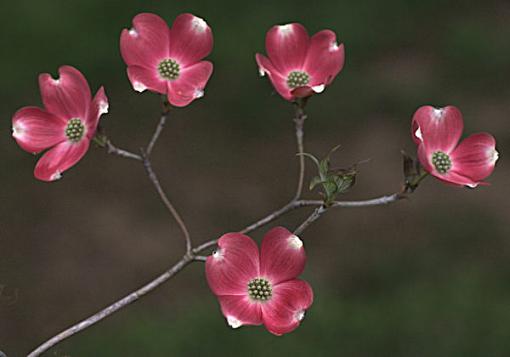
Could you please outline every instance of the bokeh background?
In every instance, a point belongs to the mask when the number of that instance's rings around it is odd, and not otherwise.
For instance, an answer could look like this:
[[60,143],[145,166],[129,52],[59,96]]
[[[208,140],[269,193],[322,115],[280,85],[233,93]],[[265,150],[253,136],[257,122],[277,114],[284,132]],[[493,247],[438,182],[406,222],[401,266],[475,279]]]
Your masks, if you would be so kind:
[[[151,11],[171,22],[180,12],[191,12],[206,19],[214,30],[215,48],[210,57],[216,68],[203,98],[184,109],[175,110],[155,151],[153,163],[168,193],[180,210],[197,243],[243,227],[287,202],[295,190],[297,168],[291,106],[274,93],[266,78],[259,78],[253,54],[264,51],[264,34],[271,26],[298,20],[312,33],[325,28],[333,29],[346,47],[346,67],[330,88],[309,102],[306,126],[306,150],[321,156],[338,143],[343,146],[333,159],[340,166],[367,159],[356,185],[344,199],[369,198],[398,190],[402,181],[400,149],[415,153],[409,133],[410,117],[420,105],[457,105],[464,113],[466,134],[485,130],[497,136],[500,159],[489,186],[474,190],[448,187],[429,177],[409,200],[383,207],[331,211],[303,234],[309,258],[304,276],[314,287],[316,299],[302,326],[292,334],[278,338],[259,328],[247,327],[232,331],[226,324],[205,281],[203,264],[194,264],[152,294],[53,349],[47,356],[283,356],[510,356],[510,171],[507,158],[510,147],[509,101],[510,95],[510,3],[506,1],[406,1],[402,0],[241,2],[228,0],[207,1],[18,1],[0,3],[1,133],[0,276],[0,349],[10,356],[22,356],[44,340],[147,282],[179,259],[184,249],[181,234],[159,200],[140,165],[94,149],[59,182],[48,184],[36,181],[31,173],[37,158],[20,150],[10,136],[11,115],[23,105],[40,105],[37,75],[42,72],[56,73],[60,64],[73,64],[85,74],[94,90],[105,84],[110,101],[110,111],[102,123],[115,144],[134,150],[146,143],[158,119],[159,97],[150,93],[138,94],[131,89],[118,48],[119,33],[138,12]],[[303,209],[275,222],[292,229],[310,213]],[[252,234],[259,241],[267,228]],[[308,164],[310,178],[314,167]]]

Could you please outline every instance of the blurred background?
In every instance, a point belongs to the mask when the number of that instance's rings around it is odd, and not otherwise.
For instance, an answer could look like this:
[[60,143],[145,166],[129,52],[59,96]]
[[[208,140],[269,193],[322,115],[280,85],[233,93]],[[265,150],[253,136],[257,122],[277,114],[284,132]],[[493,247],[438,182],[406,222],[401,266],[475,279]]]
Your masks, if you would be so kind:
[[[138,12],[155,12],[171,23],[180,12],[191,12],[206,19],[214,31],[215,46],[210,58],[216,65],[204,97],[186,108],[174,110],[153,156],[153,164],[165,188],[190,228],[195,244],[240,229],[286,203],[294,193],[297,177],[292,106],[273,93],[267,78],[259,78],[254,58],[255,52],[264,52],[264,34],[274,24],[301,21],[312,34],[326,27],[335,31],[346,48],[346,65],[332,86],[309,102],[305,136],[306,151],[322,156],[337,144],[343,145],[332,161],[339,167],[370,158],[362,168],[356,185],[343,199],[365,199],[399,190],[402,180],[400,149],[416,153],[409,132],[411,114],[421,105],[458,105],[465,117],[465,135],[484,130],[496,135],[500,160],[488,186],[473,190],[449,187],[429,177],[409,200],[384,207],[336,210],[329,213],[303,233],[309,259],[304,276],[315,290],[315,301],[300,329],[283,337],[273,337],[260,326],[230,330],[205,282],[204,266],[196,263],[145,298],[51,350],[47,356],[282,356],[510,356],[510,172],[507,153],[510,148],[509,100],[510,96],[510,3],[506,1],[302,1],[242,2],[229,0],[205,1],[14,1],[0,3],[1,132],[0,249],[0,349],[9,356],[21,356],[49,337],[146,283],[179,259],[184,249],[181,234],[157,197],[140,164],[93,149],[57,183],[36,182],[32,173],[36,158],[21,150],[10,136],[11,114],[24,105],[41,105],[36,76],[44,71],[55,75],[60,64],[74,65],[84,73],[94,91],[104,84],[110,101],[110,112],[101,122],[114,143],[134,151],[146,144],[159,118],[159,96],[150,93],[138,94],[131,89],[119,51],[119,34]],[[275,222],[292,230],[310,213],[304,208]],[[270,226],[251,234],[258,241]],[[308,162],[308,179],[316,172]],[[317,198],[316,193],[305,192],[307,198]]]

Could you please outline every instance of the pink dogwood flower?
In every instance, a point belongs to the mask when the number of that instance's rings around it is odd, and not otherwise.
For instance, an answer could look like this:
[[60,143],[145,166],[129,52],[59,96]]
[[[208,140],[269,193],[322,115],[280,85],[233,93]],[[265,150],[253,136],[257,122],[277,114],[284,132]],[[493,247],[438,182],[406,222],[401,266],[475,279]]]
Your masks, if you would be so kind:
[[206,275],[209,286],[218,299],[224,316],[231,327],[237,328],[243,325],[264,325],[272,334],[281,335],[292,331],[299,326],[305,312],[311,305],[313,301],[313,291],[307,282],[296,279],[303,271],[306,259],[302,241],[286,229],[282,227],[276,227],[269,231],[263,239],[260,254],[256,243],[249,237],[240,233],[229,233],[222,236],[218,242],[218,249],[206,260]]
[[259,67],[259,72],[262,76],[267,74],[277,92],[287,100],[292,101],[300,97],[307,97],[324,91],[325,87],[329,85],[343,68],[344,62],[344,44],[337,45],[335,32],[328,30],[324,30],[317,33],[310,38],[305,27],[298,23],[292,23],[287,25],[273,26],[266,35],[266,50],[269,57],[256,53],[256,60]]
[[90,143],[96,132],[100,116],[108,111],[108,99],[102,86],[93,99],[87,81],[80,71],[70,66],[61,66],[59,70],[59,79],[53,79],[50,74],[44,73],[39,76],[39,83],[44,109],[31,106],[22,108],[15,113],[12,119],[12,135],[23,150],[36,154],[49,149],[39,160],[35,167],[34,174],[37,179],[44,181],[53,181],[60,178],[62,173],[77,163],[87,152]]
[[498,153],[495,148],[496,144],[495,138],[487,133],[479,133],[471,135],[459,143],[463,128],[463,120],[461,112],[454,105],[439,109],[429,106],[423,106],[415,112],[412,122],[412,138],[418,146],[418,157],[421,164],[428,173],[447,183],[474,188],[480,184],[485,184],[483,180],[491,174],[498,158]]
[[123,29],[121,34],[120,45],[121,54],[127,66],[127,73],[130,81],[135,91],[142,92],[146,90],[167,95],[170,104],[180,107],[186,106],[194,100],[203,96],[205,87],[212,73],[213,66],[210,61],[200,61],[211,52],[213,45],[213,38],[211,29],[204,20],[191,14],[181,14],[175,20],[171,29],[167,23],[157,15],[148,13],[142,13],[134,17],[132,29]]

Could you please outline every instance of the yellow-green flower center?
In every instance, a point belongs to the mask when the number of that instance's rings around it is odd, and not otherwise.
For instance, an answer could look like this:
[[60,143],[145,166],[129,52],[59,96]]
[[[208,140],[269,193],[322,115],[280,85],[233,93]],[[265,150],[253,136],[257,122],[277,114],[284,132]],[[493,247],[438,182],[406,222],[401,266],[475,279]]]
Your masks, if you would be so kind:
[[437,151],[433,153],[432,158],[432,162],[438,172],[442,174],[446,174],[451,168],[452,164],[449,156],[445,153],[441,151]]
[[84,135],[85,131],[85,127],[81,119],[77,118],[73,118],[68,121],[65,131],[65,134],[70,142],[77,142],[81,140]]
[[308,84],[310,79],[309,75],[305,72],[301,71],[293,71],[288,74],[287,81],[287,83],[288,87],[292,89],[304,86]]
[[251,299],[257,301],[266,301],[270,299],[272,295],[272,287],[270,282],[265,279],[261,278],[257,278],[252,280],[248,283],[248,293]]
[[161,77],[168,80],[174,80],[178,78],[180,73],[180,66],[175,60],[171,59],[166,59],[162,61],[161,61],[158,66],[158,71]]

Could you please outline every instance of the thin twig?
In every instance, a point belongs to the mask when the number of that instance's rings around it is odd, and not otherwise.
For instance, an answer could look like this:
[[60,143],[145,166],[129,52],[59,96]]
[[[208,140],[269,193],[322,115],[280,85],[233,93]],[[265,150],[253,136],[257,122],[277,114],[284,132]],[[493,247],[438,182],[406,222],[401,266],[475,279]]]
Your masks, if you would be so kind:
[[301,234],[306,228],[319,218],[324,213],[329,209],[323,205],[322,205],[318,207],[317,207],[309,217],[294,231],[294,234],[297,235]]
[[305,167],[304,146],[303,140],[304,132],[304,122],[307,117],[304,111],[304,107],[306,103],[305,99],[295,103],[295,116],[294,120],[295,124],[295,131],[298,150],[299,162],[299,172],[297,189],[293,201],[298,200],[301,196],[303,188],[305,172]]
[[142,150],[143,163],[148,176],[151,181],[156,189],[161,199],[168,210],[176,221],[180,228],[184,236],[186,244],[186,252],[189,253],[191,252],[192,248],[191,238],[188,230],[183,220],[178,212],[168,198],[161,185],[157,176],[154,171],[150,160],[144,150]]
[[139,161],[143,161],[143,157],[139,155],[123,149],[117,147],[108,139],[107,138],[105,145],[106,145],[107,153],[130,159],[138,160]]
[[147,156],[150,156],[155,145],[166,123],[169,112],[171,107],[170,106],[166,100],[167,99],[163,99],[163,104],[162,102],[163,107],[160,119],[152,137],[145,151]]
[[100,321],[126,306],[136,301],[165,282],[176,274],[189,264],[194,261],[194,257],[187,253],[182,259],[169,269],[147,284],[114,303],[76,324],[61,332],[45,342],[30,353],[29,352],[28,357],[34,357],[38,356],[49,349],[53,346]]

